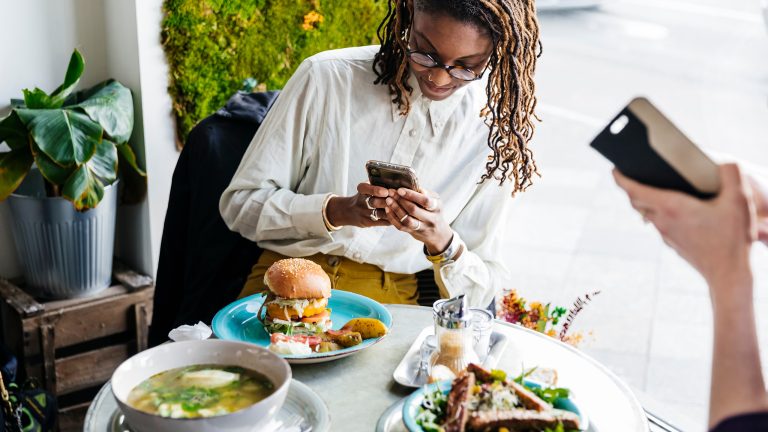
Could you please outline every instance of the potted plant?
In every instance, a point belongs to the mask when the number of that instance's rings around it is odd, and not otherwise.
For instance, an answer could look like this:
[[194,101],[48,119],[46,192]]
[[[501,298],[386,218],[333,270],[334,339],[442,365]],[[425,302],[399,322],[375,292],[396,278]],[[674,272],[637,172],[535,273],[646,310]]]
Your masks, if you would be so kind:
[[114,80],[108,80],[82,92],[74,93],[84,69],[84,59],[76,49],[71,57],[63,84],[49,94],[38,88],[23,91],[24,101],[12,100],[12,113],[0,121],[0,143],[5,142],[10,151],[0,152],[0,201],[8,199],[13,219],[13,234],[29,292],[37,297],[50,298],[69,298],[89,295],[110,286],[111,276],[117,192],[118,163],[145,177],[128,142],[133,128],[133,103],[130,90]]

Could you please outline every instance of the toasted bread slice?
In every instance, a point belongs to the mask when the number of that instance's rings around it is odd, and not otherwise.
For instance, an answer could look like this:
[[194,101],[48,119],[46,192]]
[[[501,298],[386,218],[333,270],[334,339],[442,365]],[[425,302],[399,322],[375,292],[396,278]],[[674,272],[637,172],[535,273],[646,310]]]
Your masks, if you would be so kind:
[[557,427],[558,423],[562,423],[565,430],[575,430],[579,429],[579,418],[576,414],[566,411],[552,409],[552,410],[542,412],[531,410],[487,411],[483,411],[472,413],[468,421],[467,426],[468,430],[473,431],[495,431],[502,427],[507,428],[510,432],[521,431],[542,430],[546,428],[553,428]]
[[448,397],[446,411],[446,420],[443,426],[445,432],[465,432],[466,426],[469,416],[469,412],[467,408],[467,401],[468,401],[475,383],[475,374],[464,371],[453,381],[452,387]]
[[[539,411],[543,411],[552,409],[552,406],[521,385],[509,379],[504,382],[505,384],[513,389],[519,398],[523,406],[528,409]],[[487,382],[492,382],[493,378],[491,372],[474,363],[470,363],[467,370],[476,376],[477,381],[486,383]]]

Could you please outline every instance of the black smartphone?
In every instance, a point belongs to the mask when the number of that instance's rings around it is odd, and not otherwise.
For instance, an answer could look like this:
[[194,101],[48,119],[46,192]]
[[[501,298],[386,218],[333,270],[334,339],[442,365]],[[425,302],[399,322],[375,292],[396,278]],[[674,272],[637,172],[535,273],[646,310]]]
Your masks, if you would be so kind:
[[416,191],[420,191],[418,181],[415,173],[413,169],[407,166],[380,161],[371,160],[366,163],[366,169],[369,178],[369,182],[373,185],[384,187],[390,189],[406,188]]
[[710,198],[716,195],[720,189],[719,167],[699,148],[689,139],[648,100],[641,97],[632,100],[594,139],[590,145],[612,162],[624,175],[642,183],[655,187],[680,191],[701,198]]

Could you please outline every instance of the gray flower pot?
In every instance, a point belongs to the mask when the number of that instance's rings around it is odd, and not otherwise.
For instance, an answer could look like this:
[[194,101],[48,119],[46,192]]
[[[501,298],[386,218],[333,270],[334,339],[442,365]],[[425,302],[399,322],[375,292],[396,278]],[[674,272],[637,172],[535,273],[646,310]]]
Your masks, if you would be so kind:
[[17,191],[8,198],[13,220],[13,232],[18,258],[21,263],[26,285],[25,290],[35,297],[57,299],[83,297],[95,294],[111,285],[111,280],[117,198],[117,182],[105,188],[104,198],[96,208],[85,212],[77,212],[72,203],[62,198],[49,198],[45,196],[44,185],[41,174],[36,170],[32,170]]

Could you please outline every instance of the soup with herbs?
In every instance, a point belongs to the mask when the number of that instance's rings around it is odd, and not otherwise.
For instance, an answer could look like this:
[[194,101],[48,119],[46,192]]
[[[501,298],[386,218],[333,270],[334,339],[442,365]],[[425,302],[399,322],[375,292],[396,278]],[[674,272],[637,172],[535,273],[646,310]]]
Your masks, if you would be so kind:
[[127,403],[134,408],[148,413],[170,418],[192,418],[209,417],[228,414],[248,407],[272,394],[274,390],[274,384],[263,375],[255,371],[235,366],[207,365],[195,365],[165,371],[153,376],[136,386],[128,395]]

